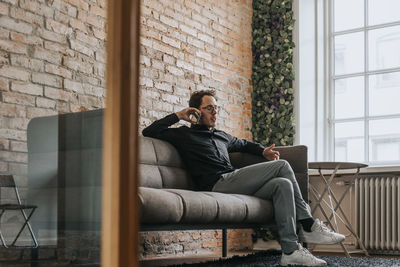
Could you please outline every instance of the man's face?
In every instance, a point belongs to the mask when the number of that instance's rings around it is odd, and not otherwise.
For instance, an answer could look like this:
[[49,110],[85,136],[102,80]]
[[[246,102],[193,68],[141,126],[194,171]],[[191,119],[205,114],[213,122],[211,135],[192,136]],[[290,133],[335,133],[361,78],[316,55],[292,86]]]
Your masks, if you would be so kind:
[[215,98],[211,96],[206,95],[202,97],[202,102],[199,108],[201,112],[201,118],[199,122],[200,125],[205,125],[209,127],[215,127],[216,122],[217,108],[217,104]]

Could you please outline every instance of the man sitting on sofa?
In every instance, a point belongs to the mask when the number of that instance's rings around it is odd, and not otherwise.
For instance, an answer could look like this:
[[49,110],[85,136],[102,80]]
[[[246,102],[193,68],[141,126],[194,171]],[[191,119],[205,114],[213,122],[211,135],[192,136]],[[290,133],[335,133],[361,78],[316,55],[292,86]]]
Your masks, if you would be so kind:
[[[291,265],[320,266],[327,265],[324,260],[316,258],[306,249],[302,247],[299,241],[314,244],[334,244],[344,240],[344,236],[329,230],[321,221],[312,217],[308,206],[303,199],[293,171],[287,161],[279,159],[279,152],[273,150],[274,144],[266,148],[260,144],[231,136],[225,132],[214,128],[217,120],[218,108],[214,91],[210,90],[193,92],[189,101],[189,107],[154,122],[143,130],[143,135],[168,141],[177,148],[182,157],[187,168],[197,184],[199,190],[250,195],[265,199],[272,200],[274,208],[274,214],[280,237],[280,241],[283,253],[280,264],[284,266]],[[230,162],[229,157],[229,152],[245,152],[262,156],[269,161],[238,169],[234,169]],[[169,127],[181,120],[191,122],[191,127],[183,126],[176,128]],[[302,226],[298,237],[296,233],[296,225],[298,221]]]

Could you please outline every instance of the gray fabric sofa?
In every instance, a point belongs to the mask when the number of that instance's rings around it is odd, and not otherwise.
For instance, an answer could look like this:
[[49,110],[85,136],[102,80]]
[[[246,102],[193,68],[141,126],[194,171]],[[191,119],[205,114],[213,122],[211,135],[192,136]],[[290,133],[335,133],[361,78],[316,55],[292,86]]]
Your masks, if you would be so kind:
[[[140,186],[139,191],[141,222],[142,231],[163,230],[215,229],[223,229],[223,257],[227,254],[226,229],[251,228],[274,225],[274,216],[272,202],[268,200],[264,200],[256,197],[238,194],[227,194],[215,192],[203,192],[195,191],[194,183],[185,167],[179,154],[175,148],[167,142],[149,137],[141,137],[140,158]],[[307,147],[303,146],[276,147],[281,155],[281,159],[287,160],[291,165],[294,171],[305,200],[308,201]],[[231,153],[230,158],[234,167],[238,168],[265,161],[264,157],[243,153]]]
[[[32,225],[39,238],[39,243],[46,239],[56,240],[58,231],[70,230],[99,231],[101,227],[101,173],[103,110],[96,110],[37,118],[31,120],[28,127],[28,202],[39,206],[32,220]],[[274,224],[272,201],[245,195],[195,191],[193,181],[185,168],[178,152],[172,145],[164,141],[146,137],[140,137],[140,186],[139,191],[141,231],[197,229],[223,229],[223,253],[226,253],[226,229],[259,227]],[[281,158],[287,160],[295,171],[304,199],[308,200],[307,148],[304,146],[276,147],[281,154]],[[237,168],[264,161],[262,157],[241,153],[231,153],[232,164]]]

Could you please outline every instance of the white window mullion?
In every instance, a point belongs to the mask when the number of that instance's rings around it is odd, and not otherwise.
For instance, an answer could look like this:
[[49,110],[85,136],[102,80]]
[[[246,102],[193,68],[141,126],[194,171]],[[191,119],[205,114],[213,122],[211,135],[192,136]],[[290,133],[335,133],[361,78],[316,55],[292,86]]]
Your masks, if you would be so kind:
[[328,110],[327,112],[328,116],[327,121],[328,126],[327,140],[328,148],[327,146],[328,160],[335,160],[335,145],[334,130],[335,126],[334,119],[334,81],[332,73],[334,72],[335,66],[334,54],[335,48],[334,42],[333,27],[334,27],[333,23],[334,15],[333,0],[329,0],[329,9],[327,13],[328,15],[328,43],[329,59],[328,76],[327,74],[328,80],[328,84],[327,91],[328,89],[327,97],[326,101]]
[[364,160],[365,162],[369,162],[369,121],[368,119],[369,115],[369,75],[368,77],[367,73],[369,70],[369,59],[368,54],[369,50],[368,39],[368,34],[369,34],[367,29],[368,25],[368,0],[364,0],[364,56],[365,60],[364,61],[364,93],[365,95],[364,100],[365,98],[364,107],[364,117],[365,115],[364,122],[364,139],[364,152],[365,150]]

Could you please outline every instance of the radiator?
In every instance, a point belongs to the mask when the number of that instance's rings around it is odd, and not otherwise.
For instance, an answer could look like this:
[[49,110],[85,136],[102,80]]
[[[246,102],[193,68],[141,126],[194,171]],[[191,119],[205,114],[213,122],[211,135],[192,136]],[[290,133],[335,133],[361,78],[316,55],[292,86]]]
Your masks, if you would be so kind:
[[400,177],[383,177],[373,176],[367,177],[357,178],[355,182],[356,229],[358,235],[368,251],[372,253],[381,254],[399,254],[400,250],[400,187]]

